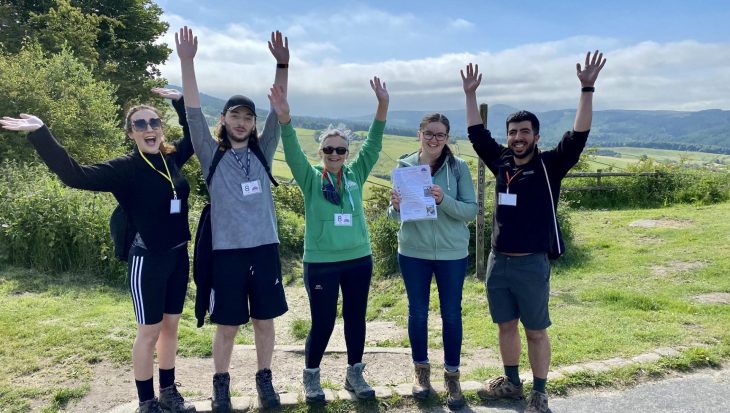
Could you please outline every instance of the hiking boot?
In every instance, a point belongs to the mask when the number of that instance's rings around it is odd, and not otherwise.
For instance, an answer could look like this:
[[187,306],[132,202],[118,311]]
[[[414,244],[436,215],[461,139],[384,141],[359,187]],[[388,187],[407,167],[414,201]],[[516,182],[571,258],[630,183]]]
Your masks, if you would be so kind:
[[325,401],[325,395],[321,387],[320,380],[320,368],[309,369],[305,368],[303,371],[303,379],[304,391],[306,402],[311,404],[322,403]]
[[480,398],[486,400],[494,400],[504,398],[518,399],[523,397],[523,384],[515,385],[511,382],[507,376],[499,376],[499,377],[489,380],[477,393]]
[[530,394],[527,401],[527,407],[524,413],[545,413],[549,411],[548,404],[548,399],[547,394],[533,390]]
[[230,380],[230,376],[228,372],[223,373],[216,373],[213,377],[213,392],[211,404],[212,412],[215,413],[228,413],[232,412],[232,408],[229,390]]
[[414,398],[422,400],[427,399],[432,390],[433,390],[430,381],[430,364],[426,363],[414,363],[414,371],[412,393]]
[[355,393],[358,400],[367,400],[375,398],[375,391],[368,385],[363,376],[363,371],[365,367],[365,364],[361,362],[347,367],[346,379],[344,387],[347,390]]
[[279,396],[273,388],[272,379],[272,373],[270,369],[266,368],[258,371],[256,374],[256,387],[260,404],[260,407],[265,409],[277,407],[281,405]]
[[137,410],[138,413],[164,413],[161,409],[157,398],[153,398],[144,402],[140,404]]
[[447,404],[450,409],[454,410],[458,410],[464,407],[465,401],[460,385],[460,372],[458,371],[452,372],[444,371],[444,382],[447,393]]
[[192,404],[186,403],[182,395],[178,392],[177,387],[180,383],[175,383],[167,388],[160,389],[159,404],[163,411],[170,413],[195,413],[196,409]]

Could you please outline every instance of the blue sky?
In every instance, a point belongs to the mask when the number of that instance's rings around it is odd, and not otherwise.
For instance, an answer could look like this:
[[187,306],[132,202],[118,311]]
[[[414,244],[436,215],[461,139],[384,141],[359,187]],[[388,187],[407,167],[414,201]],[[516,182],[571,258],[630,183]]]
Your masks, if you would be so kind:
[[[158,0],[171,31],[162,40],[174,47],[172,32],[186,23],[199,35],[200,47],[196,63],[201,91],[222,97],[241,92],[250,96],[260,105],[266,105],[265,94],[273,78],[273,59],[265,46],[271,30],[279,29],[290,38],[291,59],[289,98],[293,113],[324,116],[344,116],[371,113],[376,103],[366,80],[377,74],[390,86],[392,110],[443,110],[463,107],[459,70],[468,62],[478,63],[486,75],[478,94],[481,101],[537,110],[575,107],[579,88],[574,68],[588,50],[602,49],[609,61],[597,84],[596,109],[662,109],[675,110],[730,109],[730,1],[612,1],[601,4],[577,1],[382,1],[242,1]],[[169,82],[179,84],[179,63],[174,53],[162,69]]]

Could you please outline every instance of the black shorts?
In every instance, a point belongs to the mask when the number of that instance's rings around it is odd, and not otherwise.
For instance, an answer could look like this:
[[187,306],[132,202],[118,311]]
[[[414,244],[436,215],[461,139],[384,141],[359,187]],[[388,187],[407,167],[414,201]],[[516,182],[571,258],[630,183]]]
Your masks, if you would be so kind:
[[137,323],[147,325],[155,324],[162,321],[163,314],[182,314],[189,278],[189,259],[187,249],[187,244],[164,252],[153,252],[138,246],[133,246],[130,250],[128,260],[128,272],[131,292]]
[[210,319],[213,323],[224,325],[241,325],[247,323],[250,318],[261,320],[267,320],[280,316],[288,310],[282,280],[280,259],[279,255],[278,244],[269,244],[251,248],[226,250],[213,250],[213,257],[212,284],[209,309]]
[[550,285],[550,266],[546,253],[539,253],[522,256],[509,256],[493,251],[488,256],[486,285],[489,308],[494,323],[503,323],[519,318],[526,329],[535,330],[543,330],[551,325],[548,308]]

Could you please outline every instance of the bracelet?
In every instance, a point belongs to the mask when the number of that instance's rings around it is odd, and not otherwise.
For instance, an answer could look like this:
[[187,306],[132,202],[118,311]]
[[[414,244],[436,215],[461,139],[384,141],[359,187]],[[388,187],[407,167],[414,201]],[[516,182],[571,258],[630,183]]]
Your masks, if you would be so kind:
[[585,86],[587,87],[582,87],[581,90],[583,92],[595,92],[595,87],[591,86]]
[[287,69],[289,67],[288,63],[277,63],[276,67],[279,68],[283,69]]

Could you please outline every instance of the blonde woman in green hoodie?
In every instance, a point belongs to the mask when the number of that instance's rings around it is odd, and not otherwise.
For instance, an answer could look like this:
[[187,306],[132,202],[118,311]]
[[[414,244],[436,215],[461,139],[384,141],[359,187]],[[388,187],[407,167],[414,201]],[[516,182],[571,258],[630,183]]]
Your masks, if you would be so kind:
[[377,76],[369,82],[378,100],[375,118],[358,155],[352,162],[345,163],[349,154],[349,134],[339,129],[327,129],[320,136],[319,156],[321,161],[319,165],[312,165],[302,150],[291,122],[289,107],[284,88],[272,87],[269,98],[281,125],[285,158],[304,196],[305,207],[304,282],[309,297],[312,324],[305,346],[305,368],[303,374],[305,397],[308,403],[322,403],[325,397],[320,384],[320,363],[335,324],[339,289],[342,288],[344,329],[348,360],[345,388],[354,392],[358,399],[372,399],[376,394],[364,379],[362,358],[364,350],[366,325],[365,318],[372,268],[370,240],[362,202],[363,186],[381,151],[383,134],[389,101],[388,90]]
[[[442,114],[434,113],[424,117],[419,126],[418,135],[420,147],[417,152],[403,157],[399,160],[398,167],[430,165],[432,179],[431,194],[437,203],[437,220],[403,221],[398,233],[399,263],[409,301],[408,328],[414,366],[413,396],[417,398],[426,398],[432,390],[430,383],[430,366],[428,358],[428,314],[431,280],[435,276],[439,294],[441,316],[443,325],[444,375],[448,395],[447,402],[451,409],[460,409],[465,403],[460,386],[459,371],[462,336],[461,304],[463,284],[466,273],[469,240],[470,236],[467,224],[476,217],[478,207],[469,168],[465,161],[454,156],[448,145],[450,126],[448,119]],[[390,217],[400,219],[400,194],[394,189],[391,193]]]

